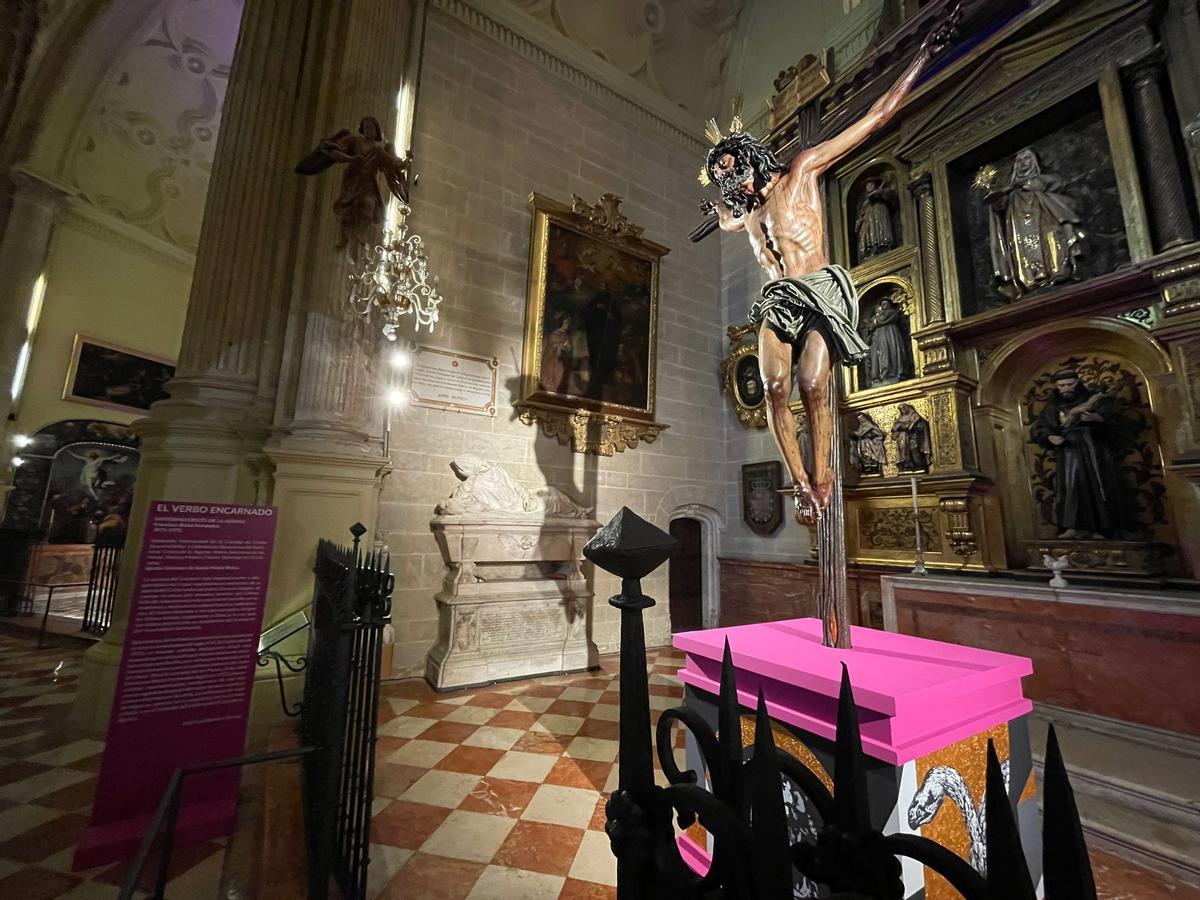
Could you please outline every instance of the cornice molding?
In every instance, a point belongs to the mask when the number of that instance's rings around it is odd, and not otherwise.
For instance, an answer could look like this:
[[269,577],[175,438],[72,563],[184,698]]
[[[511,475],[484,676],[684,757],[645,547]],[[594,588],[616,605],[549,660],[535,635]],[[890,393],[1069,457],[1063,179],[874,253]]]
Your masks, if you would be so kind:
[[161,262],[165,259],[191,270],[195,264],[195,254],[120,219],[92,205],[73,188],[35,170],[26,164],[20,164],[9,169],[7,178],[12,188],[38,192],[59,207],[57,223],[93,235],[116,245],[142,254]]
[[69,198],[59,220],[60,224],[92,235],[120,247],[139,253],[159,262],[167,261],[191,271],[195,264],[195,255],[165,240],[156,237],[139,228],[98,209],[77,196]]
[[504,0],[430,0],[432,8],[470,27],[518,53],[523,57],[593,95],[613,103],[661,133],[680,143],[693,153],[702,153],[706,147],[699,138],[703,124],[692,120],[691,114],[620,71],[545,24],[513,7]]

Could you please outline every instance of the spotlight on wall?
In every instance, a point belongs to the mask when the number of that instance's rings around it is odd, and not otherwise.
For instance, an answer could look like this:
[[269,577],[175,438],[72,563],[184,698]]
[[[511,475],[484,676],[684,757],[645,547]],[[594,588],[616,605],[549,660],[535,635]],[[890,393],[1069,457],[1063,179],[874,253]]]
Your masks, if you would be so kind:
[[20,467],[26,462],[23,458],[19,456],[14,456],[11,460],[11,466],[15,469]]
[[411,364],[411,356],[406,350],[398,349],[391,354],[390,361],[393,368],[397,370],[404,370]]
[[25,448],[34,440],[28,435],[22,434],[18,434],[13,437],[13,442],[17,448]]
[[389,405],[393,408],[400,408],[407,405],[409,399],[407,391],[400,388],[392,388],[387,393],[386,398]]

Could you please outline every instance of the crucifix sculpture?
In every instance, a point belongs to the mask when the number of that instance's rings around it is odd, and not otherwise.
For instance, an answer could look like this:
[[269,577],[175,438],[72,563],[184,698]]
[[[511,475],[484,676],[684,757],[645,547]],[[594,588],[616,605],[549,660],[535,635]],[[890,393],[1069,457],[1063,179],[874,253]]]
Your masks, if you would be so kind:
[[[746,232],[755,255],[770,279],[750,309],[750,320],[757,329],[761,377],[767,393],[768,425],[791,477],[797,521],[816,527],[821,576],[819,596],[825,646],[850,648],[850,631],[846,595],[845,550],[835,364],[855,365],[868,350],[857,330],[859,310],[857,293],[845,268],[830,264],[821,176],[891,119],[934,56],[946,48],[954,36],[961,9],[956,5],[944,22],[931,33],[897,82],[859,119],[837,135],[800,152],[784,166],[766,146],[745,131],[736,112],[728,135],[722,134],[715,120],[710,120],[705,133],[712,144],[700,176],[702,184],[717,183],[722,202],[702,201],[700,210],[727,232]],[[789,407],[794,384],[798,386],[812,437],[812,471],[807,470],[796,436],[796,422]],[[708,229],[693,231],[693,240],[701,239]]]

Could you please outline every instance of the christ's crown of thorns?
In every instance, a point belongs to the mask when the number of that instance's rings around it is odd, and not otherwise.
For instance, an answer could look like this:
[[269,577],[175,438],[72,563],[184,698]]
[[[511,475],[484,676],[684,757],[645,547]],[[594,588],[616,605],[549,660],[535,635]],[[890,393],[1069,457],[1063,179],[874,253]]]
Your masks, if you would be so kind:
[[[743,102],[743,95],[739,93],[733,98],[732,107],[732,117],[729,127],[729,135],[738,134],[744,132],[744,125],[741,116],[741,110]],[[725,138],[714,116],[707,121],[704,135],[713,146],[719,145]],[[707,164],[701,166],[698,180],[704,186],[708,186],[712,183],[708,170]]]

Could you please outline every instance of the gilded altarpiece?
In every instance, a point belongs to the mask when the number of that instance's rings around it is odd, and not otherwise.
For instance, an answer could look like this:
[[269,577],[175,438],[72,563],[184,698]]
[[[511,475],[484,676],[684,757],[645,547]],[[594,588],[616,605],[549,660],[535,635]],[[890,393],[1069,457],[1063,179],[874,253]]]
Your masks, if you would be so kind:
[[[872,369],[843,370],[843,433],[854,436],[845,449],[848,555],[852,562],[912,566],[915,553],[912,482],[915,477],[926,564],[934,569],[985,570],[1042,566],[1043,553],[1069,556],[1072,571],[1101,575],[1178,576],[1196,571],[1200,552],[1181,545],[1173,523],[1200,517],[1200,507],[1186,481],[1200,478],[1200,259],[1187,164],[1173,149],[1181,143],[1171,119],[1173,83],[1156,37],[1160,9],[1148,1],[1087,0],[1021,10],[934,76],[876,142],[844,161],[826,181],[833,258],[848,267],[861,296],[860,331],[886,328]],[[1114,473],[1105,489],[1129,502],[1117,525],[1088,529],[1055,523],[1058,455],[1031,429],[1055,377],[1067,368],[1075,368],[1087,392],[1106,391],[1103,430]],[[877,61],[873,81],[860,70],[839,77],[797,120],[819,116],[821,132],[851,118],[887,85],[892,72]],[[894,423],[915,413],[928,423],[929,465],[903,467]],[[795,146],[796,130],[783,128],[771,137],[782,153]],[[889,363],[901,344],[912,355],[909,369]]]

